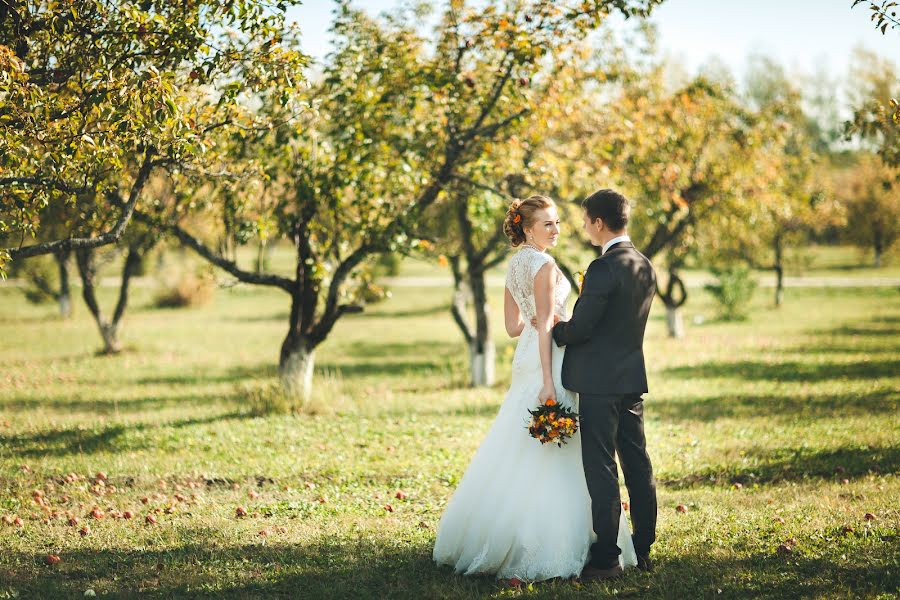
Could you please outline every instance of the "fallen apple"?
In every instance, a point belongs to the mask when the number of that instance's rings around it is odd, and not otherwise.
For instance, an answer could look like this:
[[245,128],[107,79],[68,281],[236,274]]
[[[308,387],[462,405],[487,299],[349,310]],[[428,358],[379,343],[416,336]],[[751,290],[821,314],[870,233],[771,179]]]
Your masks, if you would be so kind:
[[240,506],[238,506],[235,511],[237,517],[243,517],[247,516],[248,512],[247,511],[244,507]]
[[45,560],[46,560],[47,564],[52,565],[59,564],[57,563],[61,562],[61,558],[58,555],[52,554],[48,554]]

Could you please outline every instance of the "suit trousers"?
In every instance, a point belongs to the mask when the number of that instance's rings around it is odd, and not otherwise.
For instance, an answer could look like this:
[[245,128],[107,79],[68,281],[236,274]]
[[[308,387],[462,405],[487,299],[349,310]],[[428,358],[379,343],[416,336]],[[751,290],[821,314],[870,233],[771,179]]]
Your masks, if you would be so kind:
[[591,547],[590,565],[600,568],[608,568],[618,563],[619,550],[617,543],[621,506],[617,466],[615,455],[619,458],[629,496],[634,546],[638,556],[647,556],[655,539],[657,508],[655,483],[651,461],[646,449],[643,421],[643,404],[640,394],[624,395],[583,394],[579,395],[579,410],[581,417],[582,457],[587,486],[591,499],[593,527],[598,539]]

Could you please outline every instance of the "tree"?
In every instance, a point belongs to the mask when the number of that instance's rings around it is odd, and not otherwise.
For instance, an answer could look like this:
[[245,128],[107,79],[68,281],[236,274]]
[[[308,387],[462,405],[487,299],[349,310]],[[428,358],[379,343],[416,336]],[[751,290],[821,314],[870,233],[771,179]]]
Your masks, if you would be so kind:
[[849,140],[855,137],[860,139],[871,149],[877,151],[887,165],[900,166],[900,103],[897,99],[900,94],[900,86],[896,65],[892,62],[866,50],[856,49],[852,55],[849,79],[850,101],[853,111],[853,118],[845,124],[845,138]]
[[863,248],[871,248],[873,252],[873,267],[881,267],[883,254],[888,251],[900,236],[900,193],[897,169],[884,164],[880,157],[864,154],[859,157],[857,165],[838,177],[835,193],[845,204],[847,212],[846,236],[852,242]]
[[[245,270],[178,225],[169,227],[177,237],[204,257],[246,283],[276,286],[292,296],[288,333],[282,345],[279,362],[282,384],[288,393],[305,399],[311,392],[314,353],[343,315],[359,309],[353,279],[376,255],[419,247],[424,236],[418,221],[470,163],[534,109],[529,83],[562,48],[586,35],[612,6],[627,14],[645,14],[657,0],[562,3],[545,1],[515,2],[515,10],[504,12],[491,5],[476,9],[454,0],[444,13],[433,49],[415,30],[421,14],[416,10],[403,10],[383,19],[373,19],[339,1],[334,29],[336,49],[323,66],[323,77],[312,86],[305,99],[313,109],[301,127],[277,127],[266,137],[247,141],[248,154],[277,167],[264,181],[267,202],[261,218],[293,241],[298,254],[293,277]],[[222,209],[221,197],[210,202]]]
[[871,12],[870,19],[873,22],[876,29],[880,29],[882,34],[886,34],[887,28],[895,29],[900,28],[900,19],[898,19],[896,10],[898,3],[892,0],[881,0],[880,4],[875,0],[854,0],[850,8],[854,8],[860,4],[866,4]]
[[[303,54],[280,45],[286,1],[236,0],[228,2],[160,0],[119,3],[108,0],[71,0],[67,2],[34,1],[0,4],[0,94],[4,99],[0,112],[0,244],[13,246],[0,251],[0,273],[4,261],[55,252],[96,247],[120,240],[152,172],[162,167],[189,169],[208,163],[215,149],[209,138],[219,130],[262,125],[252,116],[243,100],[246,91],[276,87],[286,94],[300,82]],[[78,196],[94,198],[97,210],[111,216],[106,230],[85,232],[76,222],[66,236],[30,245],[24,243],[37,232],[49,209],[74,202]],[[126,199],[116,209],[108,202],[111,193]]]
[[699,77],[673,92],[666,92],[658,77],[661,73],[625,87],[613,102],[615,110],[609,111],[597,128],[610,176],[634,203],[629,231],[638,248],[651,260],[660,254],[669,257],[669,285],[662,288],[661,298],[666,306],[670,335],[677,338],[681,331],[679,310],[686,300],[679,270],[682,259],[697,242],[697,231],[713,229],[717,220],[733,212],[732,206],[749,200],[743,193],[743,181],[754,169],[751,159],[756,141],[753,118],[735,98],[731,91]]
[[126,236],[126,247],[124,263],[122,269],[117,302],[111,317],[105,315],[97,298],[96,291],[98,283],[98,269],[97,254],[101,249],[89,247],[76,249],[75,254],[82,286],[82,294],[84,301],[96,323],[103,342],[102,354],[115,354],[121,351],[120,328],[129,298],[131,278],[138,273],[144,255],[155,245],[156,237],[152,232],[142,231],[140,227],[132,227]]
[[[498,265],[509,255],[509,245],[502,227],[505,206],[510,199],[517,196],[516,178],[511,176],[503,182],[503,190],[468,178],[460,178],[448,191],[445,202],[441,203],[436,218],[437,224],[427,230],[440,230],[438,237],[442,241],[434,248],[448,259],[454,282],[451,313],[469,348],[471,382],[473,386],[489,386],[495,383],[495,345],[492,336],[486,278],[487,271]],[[471,311],[474,319],[467,317]]]
[[572,75],[580,72],[579,50],[574,47],[568,51],[568,60],[557,61],[553,68],[539,83],[531,82],[532,91],[543,99],[534,103],[536,108],[509,131],[508,138],[486,145],[479,159],[471,162],[453,182],[442,202],[438,202],[424,231],[432,233],[437,243],[431,247],[431,255],[447,258],[454,279],[451,313],[469,349],[471,381],[473,386],[492,385],[495,381],[495,346],[492,335],[486,279],[487,271],[503,262],[509,256],[510,246],[502,227],[507,207],[513,198],[523,198],[533,193],[540,193],[539,177],[533,174],[535,154],[554,143],[547,125],[571,98],[567,94],[577,79]]
[[832,220],[834,205],[827,200],[821,185],[814,179],[816,158],[815,149],[821,140],[812,136],[811,120],[803,110],[801,91],[780,65],[769,57],[759,55],[751,57],[745,85],[747,102],[756,117],[757,141],[753,160],[757,172],[746,180],[746,195],[753,200],[739,206],[744,221],[736,228],[727,226],[734,220],[727,221],[715,232],[708,232],[701,244],[709,261],[737,259],[755,268],[773,270],[776,276],[774,303],[777,308],[783,303],[786,257],[789,247],[805,240],[808,232],[819,229]]

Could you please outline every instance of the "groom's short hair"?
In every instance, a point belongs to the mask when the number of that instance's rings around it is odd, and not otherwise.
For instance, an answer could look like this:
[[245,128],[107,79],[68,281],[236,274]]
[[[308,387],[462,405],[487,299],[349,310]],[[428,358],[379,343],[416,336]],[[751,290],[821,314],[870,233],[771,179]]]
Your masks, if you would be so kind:
[[581,205],[587,212],[592,222],[599,217],[611,231],[616,232],[624,230],[628,224],[630,208],[628,200],[621,194],[611,189],[601,189],[583,200]]

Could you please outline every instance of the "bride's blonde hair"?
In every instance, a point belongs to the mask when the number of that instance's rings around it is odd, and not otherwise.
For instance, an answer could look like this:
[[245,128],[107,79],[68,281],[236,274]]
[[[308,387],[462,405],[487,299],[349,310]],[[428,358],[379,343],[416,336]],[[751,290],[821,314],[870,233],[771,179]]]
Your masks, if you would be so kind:
[[503,230],[514,248],[526,242],[524,227],[533,225],[535,213],[539,210],[555,206],[554,201],[546,196],[534,195],[523,200],[515,198],[508,208],[503,225]]

